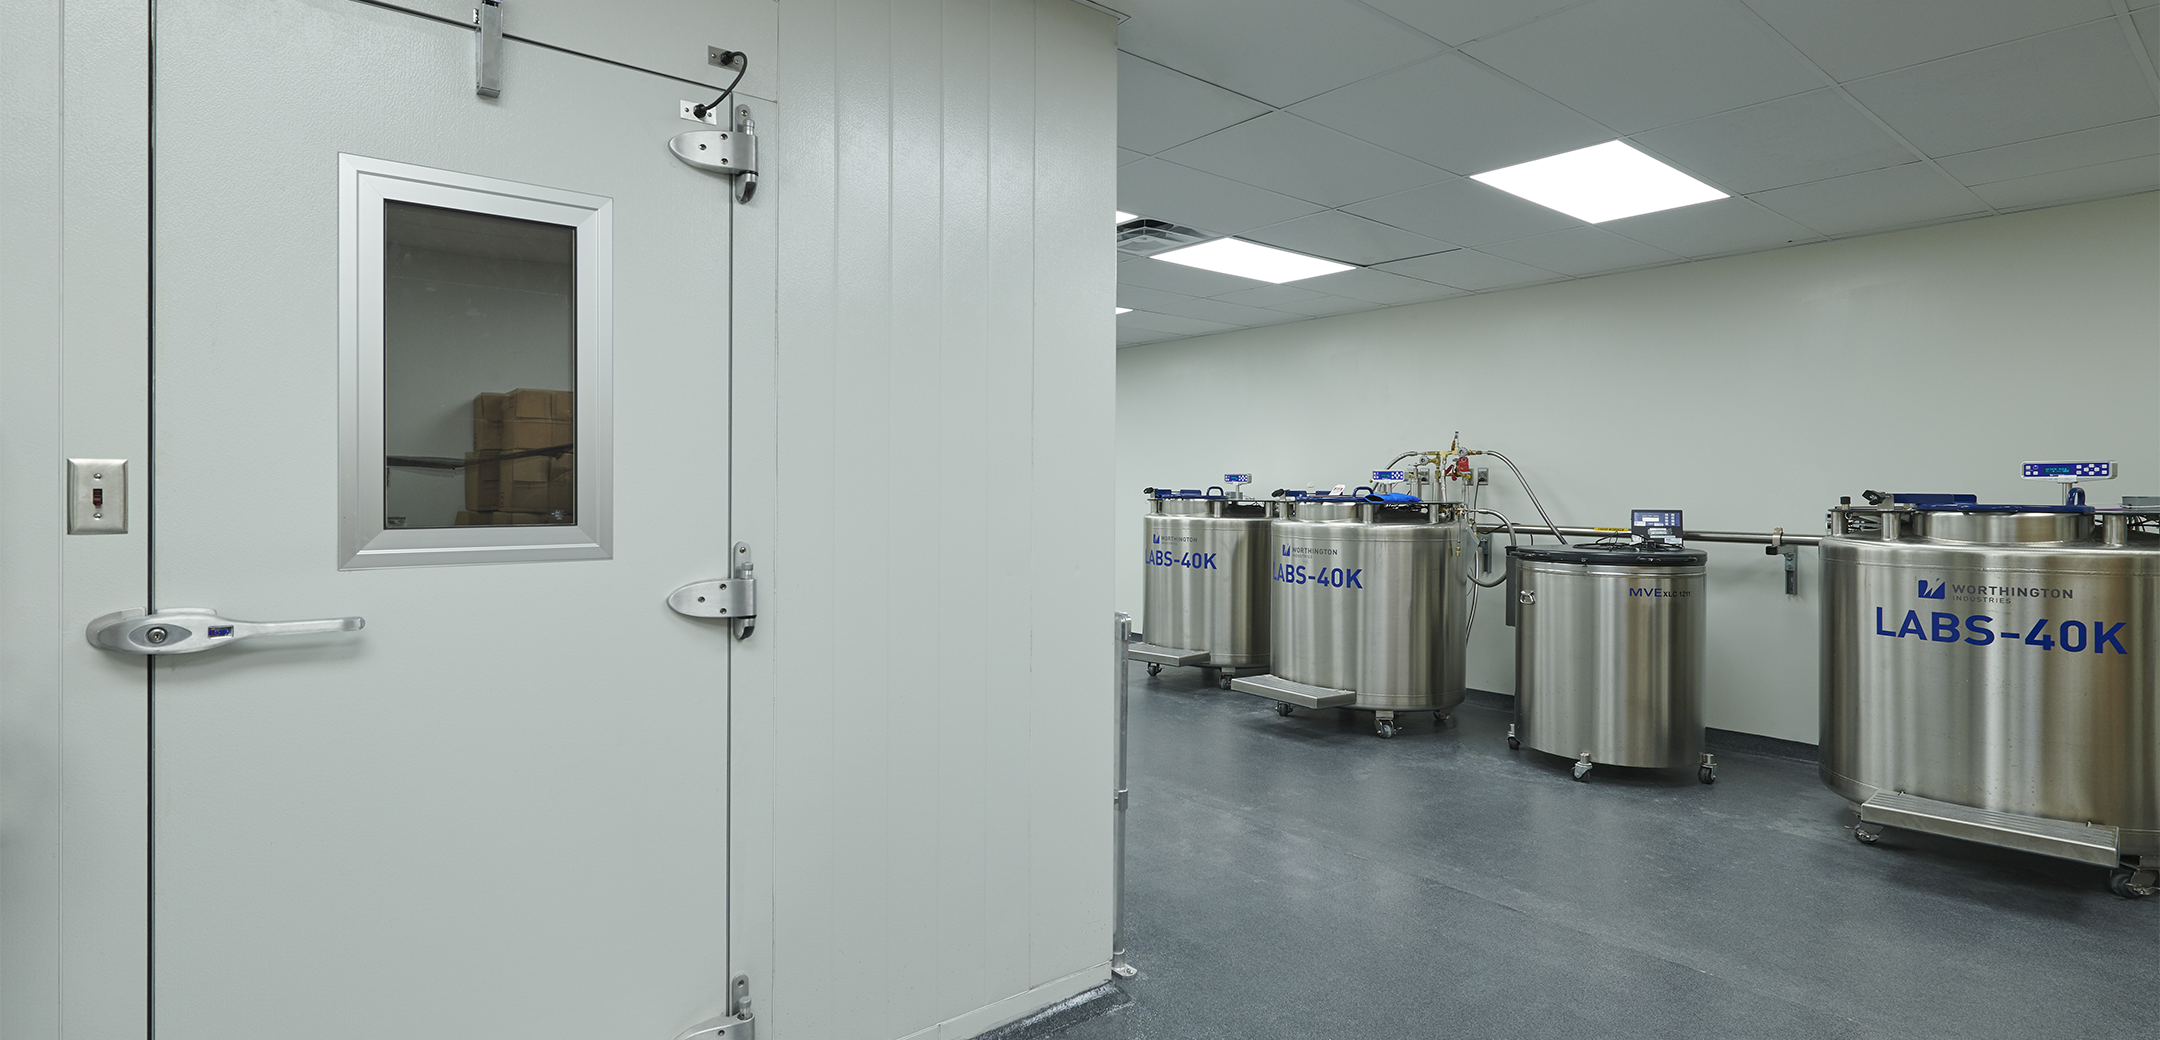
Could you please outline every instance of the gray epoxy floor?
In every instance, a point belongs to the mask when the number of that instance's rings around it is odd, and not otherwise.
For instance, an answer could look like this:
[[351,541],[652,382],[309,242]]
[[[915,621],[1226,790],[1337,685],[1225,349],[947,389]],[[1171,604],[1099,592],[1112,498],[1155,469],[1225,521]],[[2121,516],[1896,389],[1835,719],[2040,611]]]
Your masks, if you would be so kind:
[[1873,848],[1853,841],[1846,804],[1819,784],[1812,762],[1721,753],[1718,783],[1703,787],[1692,776],[1598,767],[1585,784],[1569,780],[1567,760],[1505,748],[1506,713],[1467,702],[1444,732],[1422,716],[1392,741],[1373,736],[1370,715],[1329,710],[1277,717],[1272,702],[1203,685],[1196,669],[1167,669],[1155,679],[1133,664],[1128,904],[1131,1004],[1056,1034],[1062,1040],[1468,1037],[1618,1038],[1771,1037],[2160,1038],[2160,897],[2129,901],[2107,892],[2103,869],[1892,830]]

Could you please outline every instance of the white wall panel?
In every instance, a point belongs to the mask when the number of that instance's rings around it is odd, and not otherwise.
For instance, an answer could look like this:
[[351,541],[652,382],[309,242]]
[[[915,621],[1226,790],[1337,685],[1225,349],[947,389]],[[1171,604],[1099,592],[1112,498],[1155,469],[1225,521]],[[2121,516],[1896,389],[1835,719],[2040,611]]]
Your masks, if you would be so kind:
[[[147,455],[147,256],[142,234],[147,207],[148,10],[139,0],[7,0],[0,13],[0,212],[0,443],[0,690],[0,1035],[15,1040],[144,1035],[146,1030],[148,672],[143,662],[99,653],[80,637],[88,619],[147,601],[148,519],[153,500]],[[63,535],[63,458],[130,458],[130,534],[89,538]]]
[[759,202],[776,207],[780,243],[775,394],[778,442],[775,550],[760,557],[761,639],[771,639],[779,670],[773,710],[771,974],[759,1011],[778,1039],[968,1036],[1108,978],[1110,726],[1102,635],[1110,613],[1114,253],[1108,248],[1115,179],[1115,32],[1112,18],[1065,0],[782,0],[778,73],[784,118]]
[[[1444,447],[1458,428],[1468,444],[1505,451],[1532,477],[1547,508],[1561,524],[1621,525],[1629,508],[1682,508],[1694,529],[1820,532],[1825,508],[1864,489],[1975,492],[1985,501],[2054,501],[2056,488],[2018,480],[2018,461],[2055,456],[2119,459],[2126,478],[2089,487],[2096,503],[2160,489],[2160,195],[2125,198],[1131,349],[1119,352],[1119,609],[1140,611],[1142,486],[1203,486],[1228,471],[1254,472],[1258,489],[1357,481],[1401,450]],[[1779,563],[1752,545],[1706,545],[1711,561],[1708,725],[1814,743],[1817,733],[1817,597],[1815,552],[1801,550],[1802,595],[1784,596]],[[1512,639],[1496,595],[1485,595],[1471,642],[1468,681],[1475,688],[1513,692]],[[1486,502],[1522,520],[1533,511],[1497,463]]]

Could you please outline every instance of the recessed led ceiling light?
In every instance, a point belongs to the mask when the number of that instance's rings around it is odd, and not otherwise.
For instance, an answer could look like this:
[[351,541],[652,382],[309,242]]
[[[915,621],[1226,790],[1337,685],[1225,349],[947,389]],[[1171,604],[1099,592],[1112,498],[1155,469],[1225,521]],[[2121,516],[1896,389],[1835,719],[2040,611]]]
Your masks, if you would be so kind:
[[1132,220],[1138,219],[1138,215],[1121,211],[1116,211],[1116,223],[1122,224]]
[[1134,309],[1125,307],[1115,307],[1115,315],[1121,315],[1127,313],[1129,313]]
[[1223,238],[1155,254],[1151,258],[1231,275],[1278,284],[1355,269],[1354,266],[1308,256],[1232,238]]
[[1592,224],[1729,197],[1726,193],[1701,182],[1617,140],[1473,176],[1478,181]]

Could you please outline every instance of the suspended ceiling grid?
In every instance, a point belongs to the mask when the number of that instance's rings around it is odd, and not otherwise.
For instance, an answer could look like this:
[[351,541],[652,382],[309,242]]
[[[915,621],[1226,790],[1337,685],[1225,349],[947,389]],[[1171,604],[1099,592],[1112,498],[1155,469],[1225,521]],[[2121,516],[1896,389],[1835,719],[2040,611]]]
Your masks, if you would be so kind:
[[[1129,346],[2160,189],[2160,0],[1111,0],[1129,18],[1119,28],[1119,209],[1357,265],[1363,269],[1276,286],[1145,258],[1120,258],[1118,344]],[[1467,179],[1474,174],[1619,138],[1734,197],[1592,226]]]

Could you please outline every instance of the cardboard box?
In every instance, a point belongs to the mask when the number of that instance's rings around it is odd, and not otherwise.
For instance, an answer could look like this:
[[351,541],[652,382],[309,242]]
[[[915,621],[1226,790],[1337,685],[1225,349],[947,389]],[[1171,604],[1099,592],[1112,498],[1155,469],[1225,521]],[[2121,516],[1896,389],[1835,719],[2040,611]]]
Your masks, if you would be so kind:
[[472,449],[476,451],[500,450],[504,447],[504,423],[500,420],[476,418],[472,421],[473,435]]
[[575,494],[575,452],[550,460],[547,499],[549,511],[559,510],[573,516],[576,507]]
[[506,420],[503,424],[503,448],[514,451],[568,446],[573,444],[574,430],[571,422],[567,420],[537,419],[520,419]]
[[508,395],[497,393],[481,393],[474,398],[473,411],[473,419],[478,420],[500,422],[505,417],[508,400]]
[[556,391],[540,389],[521,389],[510,391],[504,418],[508,420],[544,419],[555,419],[553,404]]

